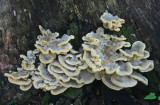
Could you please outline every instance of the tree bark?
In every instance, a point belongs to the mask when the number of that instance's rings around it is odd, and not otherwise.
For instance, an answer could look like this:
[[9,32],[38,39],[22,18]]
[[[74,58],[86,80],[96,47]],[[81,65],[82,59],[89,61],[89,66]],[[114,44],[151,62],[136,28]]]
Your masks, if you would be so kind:
[[151,53],[151,58],[159,60],[160,56],[160,19],[159,21],[160,13],[160,4],[159,0],[0,0],[0,73],[7,72],[4,70],[15,70],[16,65],[20,65],[21,62],[19,56],[21,54],[26,54],[26,51],[34,49],[34,44],[38,35],[40,34],[38,27],[38,25],[42,25],[44,28],[49,29],[54,32],[59,32],[61,35],[66,33],[75,35],[76,39],[71,43],[75,46],[75,50],[79,48],[82,42],[81,38],[87,33],[91,31],[95,31],[96,28],[103,26],[99,18],[105,10],[107,10],[112,13],[126,20],[126,25],[131,25],[133,29],[132,33],[135,33],[138,39],[147,43],[150,43],[152,48]]
[[[118,15],[126,20],[126,24],[129,24],[133,26],[133,31],[136,35],[139,40],[150,43],[153,49],[152,51],[152,55],[160,57],[160,23],[159,19],[160,15],[160,3],[156,0],[126,0],[75,0],[17,0],[1,0],[0,3],[0,45],[0,54],[1,52],[0,61],[0,68],[3,69],[15,64],[19,63],[19,54],[24,53],[28,50],[34,48],[33,44],[34,44],[37,35],[39,34],[38,26],[40,23],[43,27],[51,29],[53,31],[58,31],[62,34],[66,33],[73,34],[77,34],[78,38],[93,30],[97,27],[102,25],[99,19],[100,15],[107,9],[114,14],[118,14]],[[71,28],[75,28],[77,32],[72,32]],[[80,47],[79,43],[76,44]]]

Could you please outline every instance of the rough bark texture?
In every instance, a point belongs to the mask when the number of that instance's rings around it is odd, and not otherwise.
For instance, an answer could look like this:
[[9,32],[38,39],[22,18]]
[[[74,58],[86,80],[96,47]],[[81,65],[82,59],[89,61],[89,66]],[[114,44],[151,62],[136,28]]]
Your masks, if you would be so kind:
[[[132,32],[130,33],[135,33],[138,40],[141,40],[150,45],[151,49],[151,58],[159,60],[160,56],[160,19],[159,21],[160,13],[160,4],[159,0],[0,0],[0,73],[2,74],[11,70],[16,70],[16,66],[20,65],[20,61],[19,54],[26,54],[26,51],[30,49],[33,50],[35,41],[36,40],[36,36],[40,34],[38,27],[38,25],[42,25],[45,28],[51,29],[51,31],[55,31],[60,32],[61,35],[65,33],[74,34],[76,38],[72,43],[75,47],[75,49],[79,49],[81,42],[82,44],[81,37],[87,33],[94,30],[98,27],[102,27],[102,23],[100,22],[99,18],[106,9],[112,13],[117,15],[126,20],[127,26],[132,26]],[[10,98],[5,100],[11,100]]]

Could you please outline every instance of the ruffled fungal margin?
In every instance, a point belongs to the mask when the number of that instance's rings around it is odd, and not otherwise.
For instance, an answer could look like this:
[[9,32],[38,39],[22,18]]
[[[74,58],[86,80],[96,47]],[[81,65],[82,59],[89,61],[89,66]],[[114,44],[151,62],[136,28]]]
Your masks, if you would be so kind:
[[40,35],[37,37],[38,39],[36,42],[35,46],[44,56],[48,54],[50,55],[51,53],[51,55],[56,54],[65,54],[72,49],[72,45],[68,42],[72,39],[74,39],[74,37],[75,36],[71,35],[70,36],[65,34],[60,38],[56,38],[59,36],[59,33],[55,32],[56,33],[52,33],[50,30],[46,30],[41,27],[43,26],[39,26],[40,32],[41,30],[42,35]]
[[120,31],[120,27],[122,27],[122,24],[126,23],[125,22],[125,20],[118,17],[119,16],[114,16],[110,13],[107,12],[109,11],[105,11],[101,17],[100,16],[100,20],[103,22],[103,26],[107,29],[111,30],[112,31]]
[[[60,35],[57,32],[53,33],[48,29],[46,30],[39,26],[42,35],[39,35],[35,44],[36,49],[32,51],[27,51],[27,56],[23,55],[19,56],[24,59],[22,61],[21,68],[17,68],[17,72],[5,73],[4,75],[8,78],[9,82],[14,84],[19,85],[21,90],[25,91],[29,89],[33,86],[37,89],[42,89],[45,91],[50,91],[52,95],[57,95],[64,92],[66,90],[71,87],[75,88],[79,88],[86,84],[92,83],[95,79],[102,80],[105,85],[112,89],[116,90],[120,90],[124,88],[132,87],[136,85],[138,80],[148,86],[148,80],[138,72],[146,72],[151,71],[154,67],[153,60],[146,60],[149,56],[149,52],[145,50],[145,44],[140,41],[135,41],[132,45],[128,42],[124,41],[127,39],[123,35],[119,37],[115,35],[104,34],[104,28],[98,28],[96,32],[97,33],[91,32],[82,38],[84,42],[82,45],[84,51],[76,51],[72,49],[72,45],[68,42],[73,39],[74,39],[74,35],[67,35],[65,34],[61,37],[57,37]],[[114,16],[106,11],[101,17],[104,27],[111,30],[117,31],[121,30],[118,28],[121,27],[125,20],[119,18],[118,16]],[[36,58],[40,59],[36,62],[37,68],[35,65]]]
[[94,80],[95,79],[94,74],[93,74],[86,70],[88,67],[88,65],[83,61],[82,60],[82,54],[74,54],[69,52],[68,54],[58,55],[57,56],[57,60],[54,60],[48,65],[41,63],[38,68],[35,75],[33,77],[32,75],[33,85],[36,89],[42,89],[46,91],[51,91],[51,94],[55,95],[59,94],[63,92],[68,88],[72,87],[75,88],[79,88],[86,84],[92,83]]
[[34,66],[35,60],[36,58],[34,52],[33,54],[33,50],[32,52],[31,50],[27,52],[27,56],[23,55],[20,55],[21,58],[23,58],[21,66],[22,66],[21,68],[17,68],[17,72],[7,73],[4,74],[4,76],[8,77],[9,82],[13,83],[14,84],[19,85],[21,90],[26,91],[32,87],[32,81],[30,77],[33,75],[34,75],[34,71],[36,70],[35,65]]
[[[33,51],[29,51],[27,52],[27,56],[23,55],[20,55],[21,58],[23,58],[21,66],[23,67],[17,70],[17,72],[7,73],[5,73],[5,76],[8,77],[9,82],[19,85],[21,90],[25,91],[29,89],[33,86],[37,89],[42,89],[45,91],[50,91],[52,95],[57,95],[63,92],[67,89],[71,87],[75,88],[79,88],[86,84],[93,82],[95,78],[94,74],[90,73],[87,69],[88,65],[83,61],[82,56],[79,52],[72,49],[72,45],[68,42],[72,39],[74,39],[74,36],[70,35],[70,36],[65,34],[60,38],[56,38],[60,35],[57,32],[53,33],[49,30],[46,30],[39,26],[40,30],[42,34],[37,37],[38,41],[37,39],[35,46],[37,48]],[[40,63],[39,64],[37,69],[34,64],[37,56],[38,59],[39,58]]]
[[84,42],[82,45],[84,51],[83,58],[91,69],[91,72],[95,73],[95,75],[96,79],[101,80],[102,78],[103,83],[107,86],[115,90],[120,90],[124,88],[131,87],[135,86],[137,83],[137,81],[140,81],[146,85],[148,84],[148,80],[143,76],[139,73],[136,71],[142,72],[146,72],[151,71],[154,67],[153,61],[151,60],[146,60],[149,56],[149,52],[145,50],[145,44],[139,41],[134,42],[130,50],[125,50],[123,49],[128,48],[132,45],[130,43],[125,41],[127,39],[123,36],[118,37],[114,35],[112,35],[104,34],[104,29],[102,28],[98,28],[96,32],[97,33],[91,32],[87,34],[87,35],[82,38]]

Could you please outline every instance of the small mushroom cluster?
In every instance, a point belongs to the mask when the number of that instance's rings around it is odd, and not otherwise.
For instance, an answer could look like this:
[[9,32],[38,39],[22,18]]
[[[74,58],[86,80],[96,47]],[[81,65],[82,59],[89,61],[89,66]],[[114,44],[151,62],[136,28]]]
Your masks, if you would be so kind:
[[[132,87],[136,85],[138,80],[147,85],[148,83],[147,78],[143,76],[138,72],[146,72],[151,71],[154,67],[153,60],[146,60],[149,56],[149,52],[145,50],[145,44],[140,41],[135,41],[132,45],[128,42],[124,41],[127,39],[122,35],[120,36],[105,34],[103,28],[98,28],[96,32],[91,32],[81,38],[84,42],[82,45],[83,50],[80,52],[74,50],[69,42],[70,40],[74,39],[74,35],[68,35],[64,34],[61,38],[58,38],[59,34],[58,32],[52,33],[49,29],[45,30],[40,25],[39,28],[42,34],[38,36],[35,45],[36,49],[32,51],[27,51],[27,56],[23,55],[19,56],[24,59],[22,61],[21,68],[17,68],[17,72],[7,73],[3,74],[8,78],[9,82],[19,85],[21,90],[25,91],[29,89],[33,86],[37,89],[42,89],[45,91],[50,91],[52,95],[57,95],[63,92],[67,89],[71,87],[75,88],[79,88],[86,84],[92,83],[95,79],[102,80],[105,85],[112,89],[116,90],[120,90],[124,88]],[[105,28],[115,31],[120,31],[119,27],[122,27],[122,25],[125,21],[117,16],[114,16],[106,11],[100,18],[102,21]],[[37,68],[35,65],[36,58],[39,58],[40,63],[36,62]]]
[[7,73],[3,74],[7,77],[8,77],[9,82],[13,83],[14,84],[19,85],[21,90],[25,91],[31,88],[32,86],[32,81],[30,77],[33,75],[34,75],[34,71],[36,70],[35,65],[34,65],[36,57],[35,56],[34,52],[30,50],[30,51],[27,52],[27,56],[23,55],[20,55],[21,58],[23,58],[21,66],[22,66],[21,68],[17,68],[17,72]]
[[95,75],[96,79],[101,80],[102,78],[103,83],[107,86],[115,90],[119,90],[123,88],[132,87],[136,85],[137,84],[137,80],[140,81],[146,85],[148,85],[148,80],[143,76],[135,70],[139,70],[141,72],[147,72],[153,69],[154,65],[152,60],[146,60],[149,56],[149,52],[144,50],[145,48],[145,44],[139,41],[134,42],[130,50],[123,50],[126,48],[130,47],[131,45],[130,43],[125,41],[127,39],[123,36],[118,37],[114,35],[112,35],[104,34],[104,29],[102,28],[98,28],[96,32],[97,33],[91,32],[87,34],[87,35],[82,38],[84,42],[82,45],[84,51],[83,58],[89,66],[90,67],[92,72],[96,74]]
[[120,27],[122,27],[122,24],[126,23],[125,22],[125,20],[118,17],[119,16],[114,16],[110,13],[107,11],[103,12],[105,13],[100,17],[100,19],[103,23],[103,26],[107,29],[111,30],[112,31],[120,31]]

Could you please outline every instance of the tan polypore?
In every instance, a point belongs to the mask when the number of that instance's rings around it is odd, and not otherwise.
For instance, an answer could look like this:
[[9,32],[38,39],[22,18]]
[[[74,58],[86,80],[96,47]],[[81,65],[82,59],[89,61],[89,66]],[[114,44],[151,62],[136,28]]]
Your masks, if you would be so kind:
[[30,78],[29,80],[29,76],[33,75],[33,71],[25,70],[21,68],[20,69],[19,67],[18,72],[6,73],[5,72],[4,76],[8,77],[9,82],[13,83],[14,84],[19,85],[21,90],[25,91],[29,90],[32,86],[32,82]]
[[[146,59],[150,56],[149,52],[144,50],[145,48],[145,44],[139,41],[133,42],[131,49],[128,50],[124,49],[131,46],[131,43],[124,41],[127,39],[122,35],[120,36],[104,34],[104,28],[98,28],[96,32],[97,33],[91,32],[82,38],[84,42],[82,45],[83,49],[79,49],[79,51],[72,50],[72,45],[68,42],[72,39],[74,39],[74,35],[68,35],[64,34],[61,38],[56,38],[60,35],[57,32],[53,33],[48,29],[46,30],[39,26],[42,35],[39,35],[35,45],[36,49],[32,51],[27,51],[27,56],[23,55],[20,55],[21,58],[23,58],[21,68],[17,68],[17,72],[7,73],[3,74],[8,78],[9,82],[19,85],[21,90],[25,91],[29,89],[33,86],[37,89],[42,89],[45,91],[50,91],[52,95],[57,95],[64,92],[66,90],[71,87],[78,88],[82,87],[83,85],[92,83],[95,79],[102,80],[105,85],[112,89],[116,90],[120,90],[124,88],[132,87],[136,85],[138,80],[148,86],[148,81],[146,77],[142,76],[139,72],[146,72],[151,71],[154,67],[153,61]],[[106,11],[101,17],[102,22],[104,27],[113,31],[120,31],[120,28],[125,21],[117,16],[114,16]],[[41,62],[36,64],[39,64],[37,69],[34,64],[37,56]]]
[[139,81],[140,81],[146,85],[148,85],[148,79],[140,74],[141,73],[138,73],[134,71],[133,72],[130,76],[131,77]]
[[152,70],[153,70],[154,66],[154,64],[152,60],[140,59],[142,60],[133,60],[132,59],[131,64],[133,68],[133,69],[137,69],[141,72],[148,72]]
[[109,11],[105,11],[101,17],[100,16],[100,20],[103,22],[103,26],[107,29],[111,30],[112,31],[120,31],[120,27],[122,27],[122,24],[126,23],[125,22],[125,20],[118,17],[119,16],[114,16],[110,13],[107,12]]
[[34,70],[35,69],[35,65],[34,65],[36,57],[35,56],[34,52],[30,50],[31,51],[27,51],[27,56],[23,55],[20,55],[21,58],[23,58],[22,63],[21,65],[23,69],[28,70]]
[[121,76],[116,74],[108,75],[104,74],[102,77],[102,80],[105,85],[114,90],[121,90],[121,89],[135,86],[137,83],[137,81],[139,81],[145,84],[146,85],[148,85],[148,81],[146,77],[142,76],[141,74],[134,71],[133,71],[131,75],[125,75]]
[[57,78],[62,86],[69,88],[70,87],[78,88],[83,86],[84,84],[88,84],[92,82],[95,78],[93,74],[86,70],[83,70],[88,68],[88,65],[83,61],[82,60],[82,54],[77,54],[76,52],[76,54],[72,52],[73,53],[71,53],[64,55],[59,55],[58,58],[57,62],[56,59],[54,62],[50,63],[48,67],[48,71]]
[[46,64],[50,63],[56,58],[56,54],[55,53],[53,54],[48,53],[50,54],[43,54],[42,52],[39,56],[39,60],[43,63]]
[[25,91],[29,90],[32,86],[32,81],[30,84],[26,85],[20,85],[20,89],[24,91]]
[[38,70],[37,70],[35,75],[32,76],[33,84],[33,86],[37,89],[49,90],[54,89],[58,86],[57,83],[58,85],[58,80],[52,75],[49,73],[46,67],[46,65],[41,63],[38,67]]
[[111,77],[110,75],[104,75],[102,78],[103,83],[110,88],[114,90],[120,90],[124,88],[118,86],[113,83],[112,84]]
[[148,84],[148,80],[143,76],[140,74],[135,72],[134,70],[137,69],[141,72],[146,72],[151,71],[154,67],[153,60],[149,60],[145,59],[149,57],[149,52],[145,50],[145,44],[139,41],[134,42],[130,50],[126,50],[124,49],[131,46],[130,42],[125,42],[126,38],[123,36],[117,37],[116,35],[112,35],[104,34],[104,32],[103,28],[98,28],[96,32],[97,33],[91,32],[87,34],[87,35],[82,38],[84,42],[82,45],[84,51],[83,58],[91,69],[88,70],[92,73],[94,73],[95,77],[98,81],[102,79],[103,83],[110,88],[116,90],[121,90],[121,89],[135,86],[137,83],[137,81],[140,81],[146,85]]
[[8,81],[14,84],[21,85],[27,85],[31,83],[31,79],[23,80],[25,79],[17,79],[17,80],[12,78],[8,78]]
[[123,76],[124,75],[131,75],[133,70],[132,67],[131,63],[129,62],[123,63],[125,62],[122,62],[118,63],[120,67],[121,68],[116,71],[117,75]]
[[129,47],[130,45],[129,43],[122,40],[119,41],[117,36],[116,40],[115,41],[115,36],[113,41],[112,38],[110,35],[104,34],[104,32],[103,28],[98,28],[96,32],[97,33],[92,32],[87,34],[87,35],[82,38],[84,40],[84,44],[82,44],[82,45],[84,52],[83,59],[85,60],[89,67],[91,67],[93,72],[98,72],[103,71],[107,74],[112,74],[118,70],[120,69],[120,65],[115,61],[127,61],[127,57],[123,56],[121,53],[117,53],[118,49],[122,48],[123,47]]
[[41,26],[39,26],[40,30],[42,34],[43,35],[40,35],[36,38],[38,38],[38,42],[37,40],[35,46],[41,53],[45,54],[49,54],[50,53],[55,54],[53,53],[58,54],[64,54],[71,50],[72,49],[72,45],[68,42],[72,39],[74,39],[74,37],[75,36],[71,35],[70,36],[65,34],[60,38],[56,38],[59,36],[59,33],[55,32],[56,33],[52,33],[51,31],[43,29]]
[[33,74],[34,76],[35,65],[34,65],[36,57],[35,58],[35,54],[33,50],[32,52],[31,50],[27,52],[27,56],[23,55],[20,55],[21,58],[23,58],[21,66],[22,66],[21,68],[17,68],[17,72],[7,73],[4,74],[4,76],[8,77],[9,82],[13,83],[14,84],[19,85],[21,90],[25,91],[29,90],[32,86],[32,80],[30,78]]
[[68,88],[62,86],[58,86],[57,88],[51,90],[51,94],[53,95],[57,95],[64,92],[64,91],[68,89]]
[[66,89],[71,87],[78,88],[82,87],[83,85],[91,83],[95,79],[94,74],[93,74],[88,71],[83,69],[89,68],[88,67],[88,66],[82,59],[82,54],[79,54],[77,51],[71,50],[70,53],[66,54],[56,55],[57,60],[55,59],[53,59],[53,61],[47,65],[43,63],[42,63],[38,66],[38,70],[35,71],[35,75],[32,76],[33,86],[37,89],[42,89],[45,91],[49,91],[52,93],[50,94],[56,95],[61,93],[65,91]]
[[114,75],[116,76],[112,76],[111,79],[112,83],[113,83],[118,86],[121,87],[126,87],[124,88],[131,87],[132,87],[136,85],[137,83],[138,82],[134,79],[128,76],[124,76]]
[[4,76],[9,77],[15,79],[24,79],[29,77],[29,75],[28,71],[24,71],[20,73],[16,72],[12,72],[11,74],[9,73],[5,73]]
[[138,59],[144,58],[148,58],[150,56],[149,52],[144,50],[146,46],[145,45],[144,43],[140,41],[137,41],[132,44],[132,48],[129,50],[125,50],[119,49],[119,51],[125,56],[129,58],[127,59],[131,58],[135,60]]

